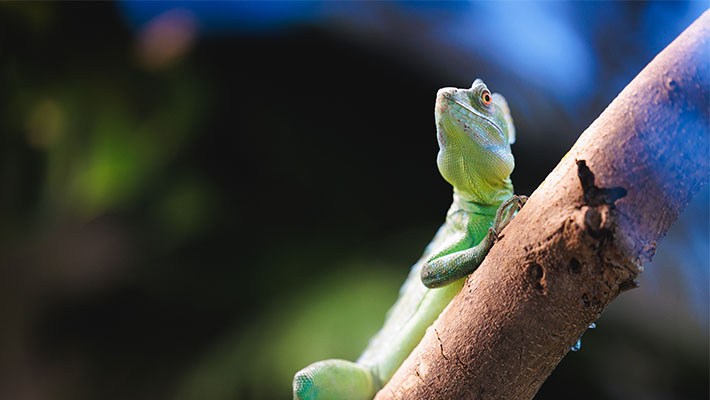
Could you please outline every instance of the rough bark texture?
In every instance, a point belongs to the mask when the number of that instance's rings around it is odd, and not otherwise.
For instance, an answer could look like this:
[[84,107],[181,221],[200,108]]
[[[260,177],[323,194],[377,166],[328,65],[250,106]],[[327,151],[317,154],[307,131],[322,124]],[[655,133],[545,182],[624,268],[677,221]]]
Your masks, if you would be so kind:
[[536,191],[476,272],[470,277],[461,291],[426,334],[422,341],[375,399],[531,399],[548,376],[585,330],[617,295],[632,287],[642,264],[651,260],[658,242],[692,197],[708,180],[709,162],[710,12],[706,12],[647,66],[620,94],[587,130]]

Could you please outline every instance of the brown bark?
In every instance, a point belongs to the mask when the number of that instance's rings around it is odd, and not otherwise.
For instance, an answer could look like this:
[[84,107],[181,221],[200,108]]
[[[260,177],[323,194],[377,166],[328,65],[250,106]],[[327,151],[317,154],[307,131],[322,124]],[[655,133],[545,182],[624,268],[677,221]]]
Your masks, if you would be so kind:
[[422,341],[375,399],[531,399],[548,376],[585,330],[617,295],[633,286],[641,265],[652,259],[657,244],[691,198],[709,179],[708,135],[710,94],[710,12],[706,12],[654,59],[620,94],[588,129],[535,192],[475,273],[469,277],[463,289],[428,331]]

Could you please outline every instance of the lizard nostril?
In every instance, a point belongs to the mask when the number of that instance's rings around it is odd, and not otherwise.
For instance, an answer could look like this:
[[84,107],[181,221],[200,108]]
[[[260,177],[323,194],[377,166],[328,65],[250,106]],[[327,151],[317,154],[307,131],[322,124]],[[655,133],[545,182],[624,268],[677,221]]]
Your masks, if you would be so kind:
[[441,100],[451,100],[453,96],[453,95],[456,91],[456,88],[448,87],[440,89],[437,92],[437,103]]

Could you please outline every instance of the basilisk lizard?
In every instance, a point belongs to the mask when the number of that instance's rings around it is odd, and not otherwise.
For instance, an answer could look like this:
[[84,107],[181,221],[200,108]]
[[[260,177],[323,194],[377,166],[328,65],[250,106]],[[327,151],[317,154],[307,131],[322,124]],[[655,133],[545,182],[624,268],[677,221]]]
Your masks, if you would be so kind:
[[469,89],[445,88],[438,90],[435,107],[435,118],[439,148],[436,164],[441,174],[453,187],[453,202],[442,225],[420,259],[412,268],[400,291],[399,297],[387,314],[383,328],[371,339],[368,346],[356,362],[341,360],[327,360],[314,363],[298,372],[293,381],[294,399],[309,400],[370,400],[390,378],[421,339],[426,330],[461,289],[467,276],[479,266],[499,234],[525,202],[526,197],[514,195],[510,175],[514,167],[514,160],[510,146],[515,140],[515,130],[507,103],[502,95],[490,92],[482,80],[477,79]]

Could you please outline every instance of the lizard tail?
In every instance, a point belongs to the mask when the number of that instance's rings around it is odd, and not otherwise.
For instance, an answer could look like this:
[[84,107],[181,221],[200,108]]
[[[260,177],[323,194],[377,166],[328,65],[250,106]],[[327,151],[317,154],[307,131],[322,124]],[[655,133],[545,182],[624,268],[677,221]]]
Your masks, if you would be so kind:
[[373,375],[366,367],[350,361],[333,359],[314,363],[296,373],[293,382],[293,400],[371,400],[379,388]]

